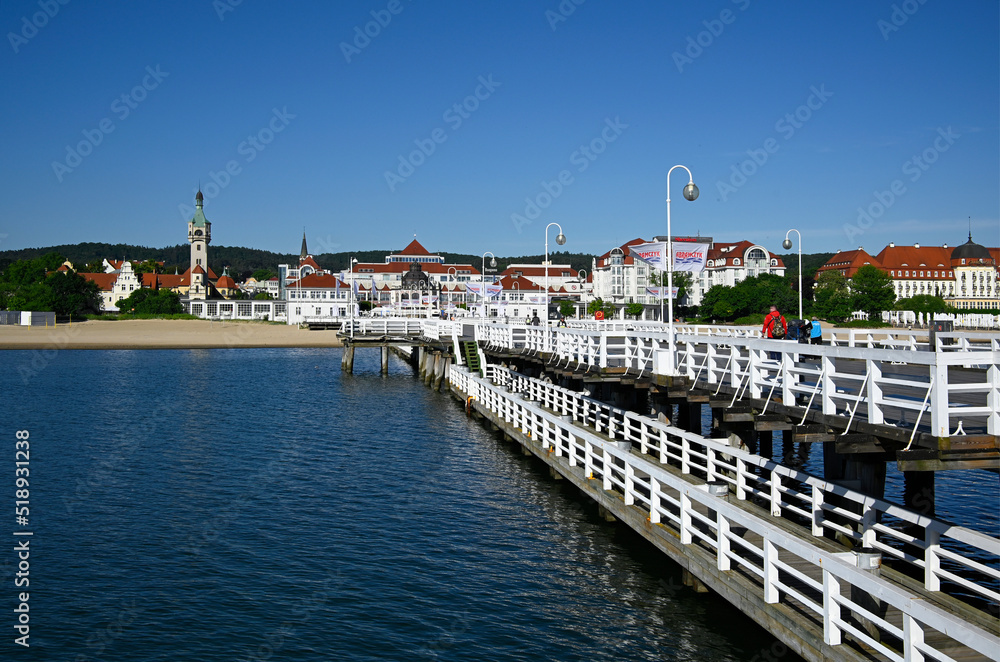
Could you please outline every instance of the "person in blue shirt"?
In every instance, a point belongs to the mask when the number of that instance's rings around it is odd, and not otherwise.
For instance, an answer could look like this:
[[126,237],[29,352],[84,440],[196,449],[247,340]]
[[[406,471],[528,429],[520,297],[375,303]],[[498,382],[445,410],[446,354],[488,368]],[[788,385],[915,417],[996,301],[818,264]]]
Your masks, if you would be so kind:
[[816,345],[822,345],[822,329],[819,320],[813,315],[811,322],[811,326],[810,343]]

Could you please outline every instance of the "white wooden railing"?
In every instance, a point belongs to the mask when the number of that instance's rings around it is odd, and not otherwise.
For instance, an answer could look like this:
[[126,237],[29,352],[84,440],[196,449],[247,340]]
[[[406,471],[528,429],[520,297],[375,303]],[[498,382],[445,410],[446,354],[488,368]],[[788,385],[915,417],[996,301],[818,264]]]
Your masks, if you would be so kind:
[[[810,345],[759,338],[759,331],[745,327],[703,327],[676,325],[675,373],[717,388],[725,386],[755,398],[773,398],[791,407],[799,396],[828,415],[842,414],[875,424],[897,424],[913,430],[924,429],[936,436],[950,436],[955,431],[982,428],[989,434],[1000,434],[1000,348],[991,334],[969,333],[940,334],[937,340],[942,351],[917,351],[916,335],[908,332],[874,333],[850,330],[835,340],[836,345]],[[659,330],[608,330],[528,326],[482,322],[476,324],[476,339],[489,348],[523,351],[532,354],[547,353],[550,366],[579,369],[623,368],[641,375],[669,374],[671,346],[664,325],[655,325]],[[967,343],[954,348],[941,345],[947,338]],[[969,368],[960,382],[952,373],[954,368]],[[896,366],[903,364],[917,368],[904,376]]]
[[[773,515],[806,522],[813,537],[832,530],[922,570],[926,590],[939,591],[944,579],[988,600],[1000,600],[996,588],[1000,573],[992,565],[1000,555],[998,539],[928,518],[884,501],[866,496],[730,446],[594,401],[577,393],[488,365],[486,380],[454,365],[449,373],[451,383],[500,418],[517,427],[536,442],[609,490],[620,492],[626,505],[644,509],[652,523],[673,527],[683,545],[696,545],[714,555],[718,570],[730,570],[737,564],[759,579],[763,600],[771,604],[794,600],[821,618],[825,644],[841,645],[846,634],[892,660],[953,659],[932,645],[940,634],[991,659],[997,659],[1000,638],[894,584],[859,569],[848,554],[831,552],[791,534],[753,513],[708,492],[706,484],[693,483],[665,469],[664,464],[680,465],[682,474],[699,474],[709,481],[727,483],[737,500],[758,499]],[[880,601],[886,608],[878,615],[852,599],[852,586]],[[859,626],[860,618],[902,642],[901,648],[894,647]],[[897,530],[880,522],[882,515],[924,532],[922,536]],[[796,568],[795,560],[813,565],[823,580],[813,579]],[[748,531],[761,536],[761,545],[755,544],[736,531]],[[576,423],[594,425],[594,432]]]
[[[941,333],[936,336],[937,351],[929,351],[926,332],[854,329],[828,333],[831,345],[808,345],[760,338],[760,328],[676,324],[674,348],[665,324],[649,322],[573,322],[570,327],[536,326],[476,320],[451,321],[413,318],[356,318],[345,322],[342,331],[352,334],[457,339],[465,329],[474,328],[474,339],[484,348],[546,355],[549,366],[585,370],[620,369],[641,375],[681,375],[719,391],[724,387],[751,398],[774,400],[789,406],[805,403],[827,415],[843,415],[853,420],[904,427],[914,436],[920,430],[941,438],[974,430],[1000,435],[1000,335],[987,333]],[[958,379],[955,368],[967,368]],[[910,366],[903,375],[901,365]]]

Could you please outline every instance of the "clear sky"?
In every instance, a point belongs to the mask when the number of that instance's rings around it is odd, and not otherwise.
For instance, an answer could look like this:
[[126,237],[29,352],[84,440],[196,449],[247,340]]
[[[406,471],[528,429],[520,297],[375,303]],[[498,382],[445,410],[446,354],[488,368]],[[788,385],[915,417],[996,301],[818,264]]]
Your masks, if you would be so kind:
[[672,229],[678,236],[699,233],[729,242],[747,238],[778,252],[787,229],[801,230],[804,253],[864,247],[875,253],[888,242],[954,245],[965,241],[969,224],[978,243],[1000,246],[1000,55],[997,0],[849,0],[845,2],[508,0],[486,2],[193,0],[150,1],[4,0],[0,5],[2,32],[0,249],[92,241],[160,246],[184,243],[196,187],[201,183],[215,243],[297,253],[305,227],[312,252],[402,248],[415,234],[429,250],[514,255],[542,252],[545,224],[558,221],[569,239],[564,249],[598,254],[632,238],[666,234],[666,171],[676,163],[690,167],[702,195],[693,204],[680,196],[688,176],[679,168],[671,176]]

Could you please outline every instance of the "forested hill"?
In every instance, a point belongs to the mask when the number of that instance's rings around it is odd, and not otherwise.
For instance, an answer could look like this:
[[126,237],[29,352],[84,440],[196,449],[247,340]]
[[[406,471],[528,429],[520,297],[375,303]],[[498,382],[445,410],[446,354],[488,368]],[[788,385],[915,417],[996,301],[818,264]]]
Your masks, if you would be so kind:
[[[139,261],[155,260],[164,262],[164,272],[171,273],[176,269],[181,272],[187,269],[190,259],[190,247],[186,244],[160,248],[122,244],[88,242],[78,244],[0,251],[0,272],[14,261],[36,258],[51,252],[59,253],[81,271],[88,264],[107,259]],[[209,246],[209,266],[219,275],[226,266],[234,278],[241,279],[249,277],[255,270],[264,269],[276,272],[278,264],[298,264],[298,255],[277,253],[259,249],[231,246]],[[314,258],[321,267],[333,271],[347,270],[349,258],[355,258],[360,262],[384,263],[385,256],[399,251],[394,249],[314,254]],[[553,263],[571,264],[573,268],[591,270],[593,255],[562,252],[551,252],[550,257]],[[482,255],[441,252],[447,263],[471,264],[479,270],[482,266]],[[514,257],[497,257],[498,272],[513,263],[541,263],[543,255],[529,255]]]
[[[165,262],[164,271],[171,274],[175,268],[181,273],[189,267],[190,247],[184,244],[163,248],[156,248],[133,245],[88,242],[47,247],[0,251],[0,272],[9,264],[18,260],[33,259],[52,252],[58,253],[70,261],[81,271],[85,265],[105,259],[128,259],[134,261],[155,260]],[[246,279],[256,270],[264,269],[276,272],[278,264],[297,264],[298,255],[277,253],[264,250],[233,246],[209,246],[209,266],[219,275],[226,266],[233,278]],[[317,254],[313,257],[321,267],[333,271],[346,270],[351,256],[362,262],[384,263],[385,256],[398,251],[394,249]],[[569,264],[576,270],[586,269],[589,274],[592,268],[593,255],[561,251],[549,253],[553,264]],[[806,277],[812,276],[816,270],[832,257],[832,253],[803,254],[803,272]],[[482,255],[441,252],[447,263],[470,264],[481,270],[483,261]],[[544,256],[539,254],[497,258],[498,272],[503,270],[507,265],[517,263],[540,264]],[[786,275],[797,274],[798,254],[779,255],[786,266]]]

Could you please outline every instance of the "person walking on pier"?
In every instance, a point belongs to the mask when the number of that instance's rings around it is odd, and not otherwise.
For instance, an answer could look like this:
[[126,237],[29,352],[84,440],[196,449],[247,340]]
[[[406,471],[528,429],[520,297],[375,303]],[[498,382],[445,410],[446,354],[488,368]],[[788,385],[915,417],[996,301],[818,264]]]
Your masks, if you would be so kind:
[[[765,318],[762,330],[762,336],[766,338],[775,339],[785,339],[787,332],[787,321],[777,309],[775,305],[771,305],[769,313]],[[780,353],[776,352],[769,352],[769,358],[772,360],[780,360]]]
[[822,345],[822,329],[819,321],[816,316],[813,316],[811,323],[812,325],[810,337],[810,343],[814,345]]

